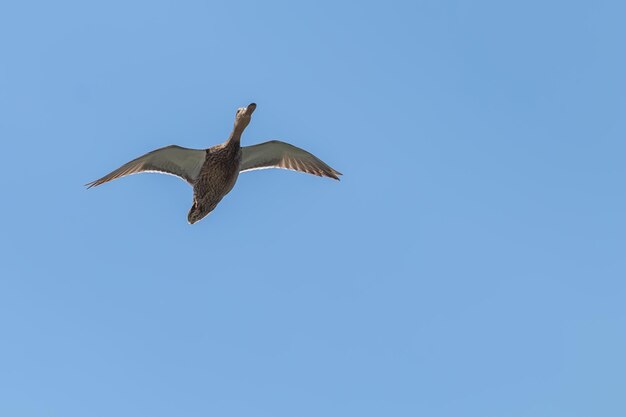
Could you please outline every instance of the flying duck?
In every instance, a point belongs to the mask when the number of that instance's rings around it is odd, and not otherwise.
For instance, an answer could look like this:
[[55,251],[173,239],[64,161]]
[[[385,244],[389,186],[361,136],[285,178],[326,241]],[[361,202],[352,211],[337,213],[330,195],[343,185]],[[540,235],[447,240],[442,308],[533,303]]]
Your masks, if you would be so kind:
[[131,161],[101,178],[86,184],[88,189],[121,177],[142,172],[154,172],[174,175],[188,182],[193,188],[193,203],[188,215],[188,223],[194,224],[212,212],[224,196],[230,192],[237,180],[239,173],[259,169],[278,168],[287,169],[339,180],[340,173],[309,152],[284,142],[274,140],[251,146],[240,146],[240,140],[243,132],[248,125],[257,104],[251,103],[246,107],[237,109],[233,131],[225,142],[206,149],[190,149],[174,145],[167,146],[150,152]]

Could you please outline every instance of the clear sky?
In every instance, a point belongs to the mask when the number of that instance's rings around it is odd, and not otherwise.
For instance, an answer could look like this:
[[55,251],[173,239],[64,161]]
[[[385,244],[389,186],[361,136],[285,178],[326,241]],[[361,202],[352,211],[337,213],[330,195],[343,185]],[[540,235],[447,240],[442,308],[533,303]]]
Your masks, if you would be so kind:
[[[60,1],[5,1],[0,4],[0,137],[3,148],[0,217],[0,415],[10,417],[312,416],[626,416],[626,58],[626,4],[622,1],[413,1],[350,2]],[[150,150],[170,144],[201,148],[223,142],[231,129],[236,109],[253,101],[259,105],[241,142],[248,145],[271,139],[286,140],[313,152],[345,175],[341,182],[280,170],[247,172],[212,214],[192,227],[186,221],[192,188],[172,176],[140,174],[87,191],[82,185]]]

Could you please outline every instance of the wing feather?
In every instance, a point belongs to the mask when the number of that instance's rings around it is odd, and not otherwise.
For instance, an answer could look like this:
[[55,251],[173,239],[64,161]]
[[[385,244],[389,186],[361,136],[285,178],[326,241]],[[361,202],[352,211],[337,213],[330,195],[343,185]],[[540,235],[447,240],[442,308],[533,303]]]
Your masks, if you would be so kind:
[[274,140],[251,146],[242,147],[242,159],[240,172],[243,172],[260,169],[275,168],[282,168],[306,173],[323,177],[327,177],[339,180],[341,173],[335,170],[314,155],[300,148],[284,142]]
[[115,179],[134,174],[145,172],[155,172],[177,176],[192,185],[195,181],[206,158],[206,151],[202,150],[185,148],[175,145],[171,145],[150,152],[131,161],[101,178],[86,184],[88,188],[94,187]]

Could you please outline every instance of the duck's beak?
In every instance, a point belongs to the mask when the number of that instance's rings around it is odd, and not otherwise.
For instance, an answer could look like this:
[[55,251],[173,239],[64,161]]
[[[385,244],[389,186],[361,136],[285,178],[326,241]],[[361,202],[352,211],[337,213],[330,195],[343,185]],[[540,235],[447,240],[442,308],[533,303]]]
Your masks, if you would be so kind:
[[250,103],[246,108],[245,113],[247,116],[251,116],[254,111],[256,108],[256,103]]

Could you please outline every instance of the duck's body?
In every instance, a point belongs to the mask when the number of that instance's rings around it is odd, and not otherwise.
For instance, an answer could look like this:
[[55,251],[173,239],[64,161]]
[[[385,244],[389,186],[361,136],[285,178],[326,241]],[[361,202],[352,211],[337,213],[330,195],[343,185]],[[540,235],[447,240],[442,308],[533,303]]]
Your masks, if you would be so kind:
[[192,224],[204,217],[214,209],[224,196],[230,192],[234,186],[239,175],[241,158],[241,148],[239,143],[226,143],[226,144],[214,146],[206,150],[206,160],[193,187],[194,192],[193,203],[188,215],[188,221]]
[[107,175],[86,185],[90,188],[127,175],[143,172],[158,172],[178,176],[193,186],[193,204],[188,214],[188,221],[192,224],[200,220],[211,212],[226,194],[232,190],[240,173],[251,170],[270,168],[284,168],[332,178],[338,180],[341,174],[311,154],[290,144],[278,141],[271,141],[256,145],[242,148],[240,144],[241,135],[249,123],[257,104],[252,103],[248,107],[238,109],[236,116],[234,129],[226,142],[203,150],[184,148],[174,145],[155,150],[128,163]]

